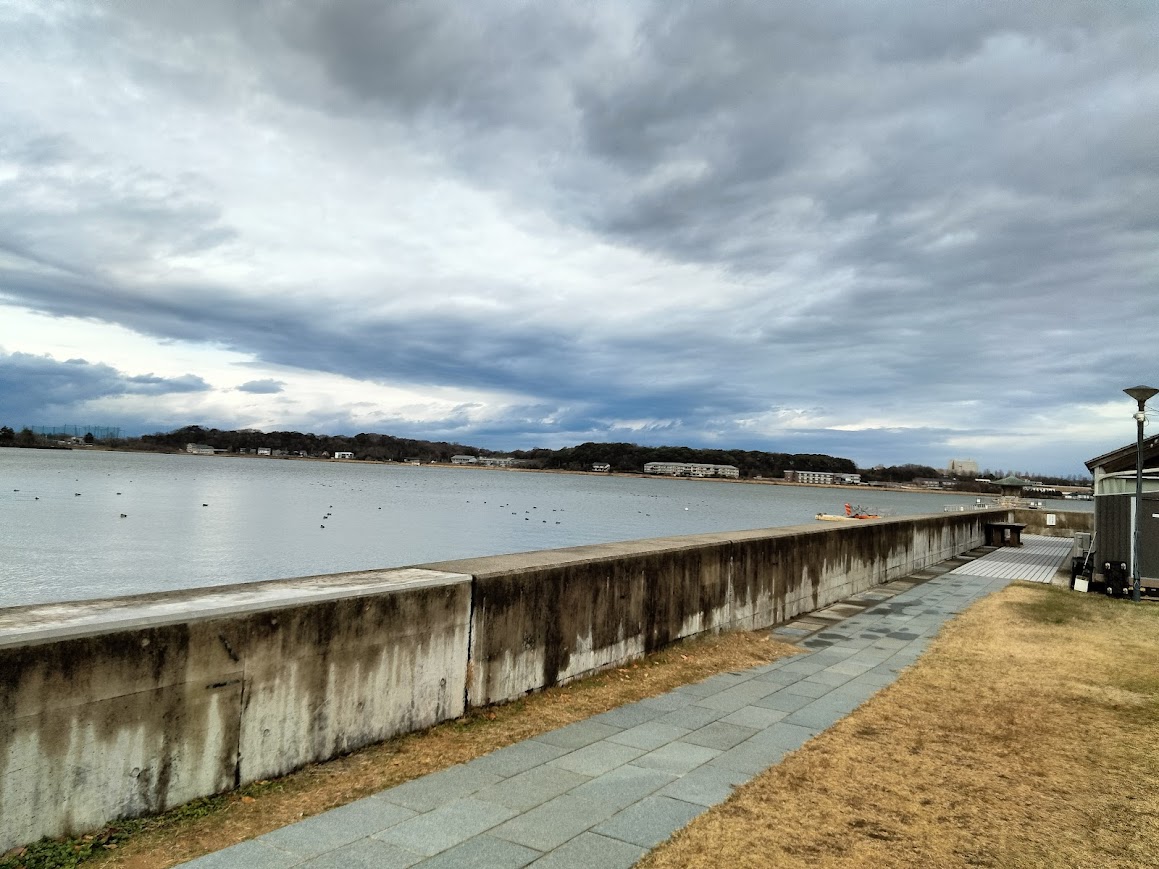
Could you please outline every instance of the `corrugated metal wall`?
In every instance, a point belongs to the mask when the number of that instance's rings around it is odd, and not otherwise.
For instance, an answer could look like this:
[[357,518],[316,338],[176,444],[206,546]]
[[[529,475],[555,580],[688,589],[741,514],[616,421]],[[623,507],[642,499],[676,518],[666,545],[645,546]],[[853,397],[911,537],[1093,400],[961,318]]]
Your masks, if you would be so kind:
[[[1096,498],[1096,546],[1099,562],[1118,561],[1130,564],[1132,543],[1131,522],[1134,498],[1132,494],[1101,495]],[[1140,529],[1140,574],[1144,577],[1159,578],[1159,492],[1143,492],[1143,517]]]

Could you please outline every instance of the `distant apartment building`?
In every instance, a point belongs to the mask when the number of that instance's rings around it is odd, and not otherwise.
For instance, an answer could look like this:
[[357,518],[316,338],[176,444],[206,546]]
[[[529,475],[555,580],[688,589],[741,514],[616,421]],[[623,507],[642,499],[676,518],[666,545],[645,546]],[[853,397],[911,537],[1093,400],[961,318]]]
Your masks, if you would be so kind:
[[644,465],[644,473],[649,474],[696,477],[716,477],[739,478],[739,470],[735,466],[703,463],[668,462],[649,462]]
[[257,449],[257,455],[262,456],[272,456],[272,449],[267,447],[261,447]]
[[592,464],[591,469],[594,472],[609,472],[611,469],[611,464],[604,462],[596,462]]
[[520,460],[510,457],[481,457],[477,460],[477,464],[490,467],[504,467],[502,468],[512,467],[520,464]]
[[470,455],[455,455],[451,457],[451,463],[459,465],[476,464],[478,463],[478,458]]
[[353,459],[355,454],[351,451],[335,451],[333,455],[333,460],[348,459]]
[[190,443],[186,443],[186,451],[188,454],[199,455],[215,455],[215,449],[211,446],[202,444]]
[[793,482],[813,484],[849,484],[860,485],[862,476],[858,473],[830,472],[824,472],[804,470],[785,470],[784,479],[789,482]]
[[951,459],[947,471],[948,474],[954,476],[962,476],[972,478],[976,478],[979,473],[978,464],[976,460],[968,459]]

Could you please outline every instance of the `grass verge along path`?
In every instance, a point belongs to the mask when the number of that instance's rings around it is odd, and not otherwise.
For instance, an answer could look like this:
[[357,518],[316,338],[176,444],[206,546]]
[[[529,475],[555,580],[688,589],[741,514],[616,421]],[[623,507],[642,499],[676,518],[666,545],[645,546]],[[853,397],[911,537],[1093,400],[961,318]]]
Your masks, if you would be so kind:
[[641,861],[646,869],[713,866],[760,867],[977,867],[1159,867],[1159,605],[1137,605],[1045,586],[1019,583],[981,601],[947,625],[926,654],[894,684],[694,822]]

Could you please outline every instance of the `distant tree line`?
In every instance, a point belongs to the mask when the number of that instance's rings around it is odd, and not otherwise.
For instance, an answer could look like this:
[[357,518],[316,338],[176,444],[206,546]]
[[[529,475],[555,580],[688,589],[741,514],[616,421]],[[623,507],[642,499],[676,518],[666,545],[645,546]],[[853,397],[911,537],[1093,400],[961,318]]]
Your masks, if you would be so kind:
[[742,477],[782,477],[785,470],[812,470],[855,473],[857,468],[852,460],[820,454],[793,454],[738,450],[701,449],[679,446],[651,447],[628,443],[588,443],[557,450],[514,451],[510,455],[524,460],[536,467],[569,470],[590,470],[594,463],[608,464],[612,471],[639,473],[646,463],[656,461],[729,465],[737,467]]
[[324,453],[352,452],[360,459],[401,462],[407,459],[448,462],[453,455],[496,455],[491,451],[452,443],[400,438],[382,434],[361,433],[354,436],[320,435],[290,431],[264,432],[252,429],[232,430],[187,426],[170,432],[142,436],[139,441],[144,447],[163,450],[184,449],[187,443],[204,444],[231,452],[268,448],[291,454],[304,453],[310,456],[320,456]]
[[[613,472],[640,473],[646,463],[656,461],[734,465],[743,478],[782,478],[786,470],[808,470],[841,473],[860,473],[866,482],[907,483],[920,478],[956,480],[958,490],[988,493],[998,489],[963,476],[947,477],[942,470],[913,463],[859,470],[851,459],[821,454],[798,454],[744,450],[699,449],[681,446],[652,447],[629,443],[587,443],[555,450],[544,448],[503,453],[458,443],[404,438],[364,432],[353,436],[312,434],[293,431],[263,432],[255,429],[223,430],[193,425],[162,433],[97,442],[107,446],[160,451],[183,451],[188,443],[204,444],[229,452],[254,451],[263,447],[289,454],[316,456],[352,451],[357,459],[400,462],[410,459],[425,462],[449,462],[454,454],[481,457],[508,455],[520,460],[528,468],[589,471],[594,463],[607,464]],[[1090,478],[1075,476],[1046,476],[986,469],[980,476],[995,479],[1012,473],[1024,479],[1034,478],[1046,485],[1090,485]],[[10,426],[0,426],[0,446],[37,446],[48,442],[27,427],[16,433]],[[85,444],[95,442],[91,433],[84,437]]]

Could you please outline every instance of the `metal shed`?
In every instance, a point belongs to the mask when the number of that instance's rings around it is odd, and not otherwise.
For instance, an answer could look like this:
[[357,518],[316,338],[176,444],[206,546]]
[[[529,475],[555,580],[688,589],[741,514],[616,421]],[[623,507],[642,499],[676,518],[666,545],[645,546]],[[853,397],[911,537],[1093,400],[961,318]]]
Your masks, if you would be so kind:
[[[1137,445],[1133,443],[1085,462],[1092,475],[1095,510],[1095,578],[1106,584],[1118,575],[1132,576],[1132,541],[1135,519],[1135,498]],[[1143,507],[1139,538],[1139,570],[1142,587],[1159,590],[1159,434],[1145,440],[1143,444]]]

